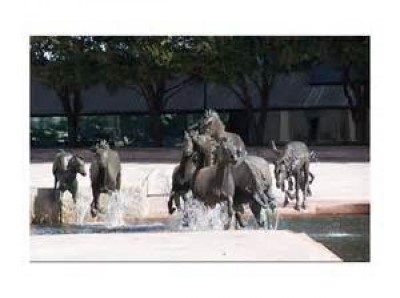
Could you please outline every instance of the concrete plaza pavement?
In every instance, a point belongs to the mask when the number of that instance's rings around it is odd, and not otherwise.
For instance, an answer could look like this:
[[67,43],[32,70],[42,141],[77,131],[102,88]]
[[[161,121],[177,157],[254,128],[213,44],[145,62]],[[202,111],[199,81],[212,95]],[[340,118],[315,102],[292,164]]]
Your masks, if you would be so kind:
[[[193,233],[178,232],[142,233],[42,235],[34,235],[30,236],[32,261],[340,261],[340,259],[321,244],[313,240],[306,235],[283,230],[266,232],[262,230],[243,230],[241,231],[197,231]],[[352,213],[358,205],[369,206],[370,196],[370,164],[366,162],[318,162],[312,164],[311,171],[317,176],[312,186],[313,195],[309,200],[310,208],[306,211],[297,212],[291,208],[280,208],[280,213],[289,215],[314,214],[333,207],[332,213]],[[164,218],[169,217],[166,206],[167,197],[171,183],[171,176],[175,163],[124,162],[122,166],[122,189],[142,186],[146,195],[140,204],[146,205],[146,211],[138,214],[141,219]],[[31,163],[31,189],[51,189],[54,183],[51,171],[51,162]],[[89,177],[78,176],[81,191],[90,199],[90,184]],[[274,188],[274,193],[282,200],[282,193]],[[147,176],[148,183],[142,184]],[[88,216],[88,221],[93,220]]]
[[40,236],[33,236],[30,240],[31,261],[300,261],[337,262],[342,260],[321,244],[309,238],[306,234],[286,231],[241,230],[243,231],[204,231],[193,233],[141,233],[119,234],[79,234]]
[[[338,162],[319,162],[311,164],[310,170],[316,177],[314,183],[311,185],[313,194],[309,201],[336,201],[369,202],[370,198],[370,164],[366,162],[359,163],[353,162],[340,163]],[[122,188],[140,184],[143,179],[149,175],[149,182],[147,191],[149,196],[165,195],[169,192],[173,168],[176,166],[176,163],[148,163],[126,162],[122,164]],[[48,162],[43,163],[33,163],[30,165],[31,173],[31,187],[36,188],[53,188],[54,182],[51,170],[52,164]],[[78,174],[78,182],[81,188],[90,188],[90,180],[88,176],[84,177]],[[278,197],[282,197],[282,193],[274,187],[274,192]],[[89,165],[86,163],[86,168],[89,173]],[[271,173],[274,167],[271,166]]]
[[[293,202],[287,208],[280,208],[280,214],[290,216],[305,216],[319,214],[364,214],[369,213],[370,193],[370,164],[365,162],[360,163],[318,162],[311,165],[311,170],[316,176],[315,180],[311,187],[314,195],[307,200],[307,210],[296,211],[292,208]],[[169,217],[166,204],[171,186],[171,178],[175,163],[158,163],[126,162],[122,165],[122,190],[132,193],[133,188],[137,193],[140,189],[140,201],[135,202],[135,206],[130,210],[136,215],[124,219],[127,220],[140,218],[144,219],[157,219]],[[30,200],[34,199],[39,190],[46,190],[49,195],[54,182],[51,172],[51,163],[31,163],[31,187],[32,195]],[[84,177],[78,175],[80,191],[85,200],[84,205],[89,205],[91,200],[90,180],[88,176]],[[281,205],[283,201],[283,193],[279,190],[273,184],[273,191]],[[86,221],[92,221],[91,217],[86,215]],[[87,172],[90,166],[87,164]],[[73,202],[69,200],[69,205]]]

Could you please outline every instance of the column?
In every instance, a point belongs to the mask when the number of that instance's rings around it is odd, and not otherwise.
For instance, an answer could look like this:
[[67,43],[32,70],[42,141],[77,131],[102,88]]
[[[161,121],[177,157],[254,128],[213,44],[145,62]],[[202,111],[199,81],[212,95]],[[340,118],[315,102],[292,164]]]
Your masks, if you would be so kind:
[[290,140],[289,123],[289,112],[287,111],[280,111],[280,134],[279,134],[281,143],[282,142],[286,142]]
[[356,141],[356,131],[355,126],[351,112],[351,110],[347,110],[348,123],[349,135],[349,141],[353,142]]

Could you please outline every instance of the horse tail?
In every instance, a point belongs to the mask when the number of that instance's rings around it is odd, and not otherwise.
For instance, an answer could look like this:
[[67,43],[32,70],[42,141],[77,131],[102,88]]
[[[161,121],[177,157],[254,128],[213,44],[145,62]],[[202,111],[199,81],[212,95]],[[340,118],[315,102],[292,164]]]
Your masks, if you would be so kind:
[[314,151],[312,150],[309,155],[310,157],[310,161],[316,162],[318,158],[318,154]]

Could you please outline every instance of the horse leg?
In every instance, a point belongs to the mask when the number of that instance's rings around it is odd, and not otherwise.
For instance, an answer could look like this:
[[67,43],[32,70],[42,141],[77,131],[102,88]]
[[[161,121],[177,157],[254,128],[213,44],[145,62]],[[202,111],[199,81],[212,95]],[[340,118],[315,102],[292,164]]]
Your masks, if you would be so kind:
[[288,190],[291,191],[293,190],[293,179],[294,178],[290,177],[288,179]]
[[117,175],[116,180],[116,189],[119,190],[120,190],[121,184],[121,173],[120,171]]
[[54,192],[56,192],[57,188],[57,186],[58,180],[56,176],[53,177],[55,177],[54,182]]
[[313,196],[312,195],[312,192],[310,187],[309,185],[306,191],[306,195],[309,197]]
[[272,189],[270,186],[268,189],[264,191],[265,194],[268,200],[268,204],[271,209],[276,209],[277,207],[277,200],[275,196],[272,191]]
[[255,217],[257,223],[260,227],[264,226],[264,221],[261,220],[261,212],[262,208],[261,207],[258,203],[254,202],[251,202],[250,204],[250,208],[252,212],[254,217]]
[[309,170],[309,178],[310,176],[309,185],[311,185],[312,184],[315,178],[314,174],[312,174]]
[[289,193],[290,192],[286,191],[285,190],[284,197],[283,207],[286,207],[289,203]]
[[303,199],[301,207],[305,210],[306,208],[306,202],[307,194],[309,187],[308,185],[307,187],[305,182],[300,186],[302,186],[301,191],[302,191]]
[[245,226],[245,225],[241,216],[240,212],[236,211],[235,214],[235,221],[236,219],[235,229],[237,229],[237,230],[241,228],[244,228]]
[[169,214],[173,214],[177,208],[173,207],[173,203],[175,199],[173,198],[176,196],[176,192],[172,191],[171,191],[168,202],[168,210]]
[[228,222],[224,225],[224,229],[227,230],[230,228],[232,220],[233,212],[233,200],[232,196],[230,196],[227,198],[228,212]]
[[184,202],[184,206],[185,208],[186,197],[186,193],[178,192],[176,192],[174,197],[173,197],[176,208],[180,211],[182,211],[181,204],[181,197],[183,198]]
[[311,197],[312,196],[312,192],[310,186],[314,180],[315,178],[315,177],[310,171],[309,173],[310,179],[308,188],[307,189],[307,196]]
[[303,190],[305,191],[302,191],[303,195],[303,199],[301,207],[305,210],[306,208],[306,204],[307,190]]
[[91,205],[91,213],[92,217],[96,217],[98,212],[98,202],[100,193],[98,189],[94,188],[92,188],[93,199]]
[[287,192],[288,199],[292,201],[293,200],[295,200],[295,193],[292,193],[288,191]]
[[59,190],[58,195],[59,193],[57,202],[59,211],[59,223],[62,224],[63,224],[63,200],[64,192]]
[[233,208],[235,212],[235,222],[236,220],[235,228],[237,229],[246,227],[241,216],[244,212],[244,210],[243,205],[235,204],[234,203]]
[[[276,198],[272,192],[272,188],[270,186],[266,192],[265,192],[268,198],[268,207],[269,207],[266,211],[267,218],[269,226],[269,228],[276,230],[278,226],[278,220],[279,222],[278,215],[277,202]],[[274,218],[274,223],[273,221]]]
[[[188,206],[190,205],[191,201],[192,198],[188,196],[188,194],[187,192],[183,194],[184,205],[183,216],[183,225],[185,226],[189,226],[189,213]],[[178,209],[181,210],[180,205],[180,198],[179,195],[177,199],[178,201]]]
[[76,205],[76,200],[78,189],[78,184],[76,178],[71,184],[69,188],[69,190],[72,196],[73,201]]
[[309,190],[309,162],[306,162],[304,165],[304,183],[302,191],[303,191],[303,199],[302,208],[305,209],[306,209],[306,205],[305,204],[307,193]]
[[296,203],[294,209],[300,211],[299,201],[300,201],[299,195],[300,187],[300,183],[299,179],[300,175],[297,170],[297,172],[295,178],[295,187]]

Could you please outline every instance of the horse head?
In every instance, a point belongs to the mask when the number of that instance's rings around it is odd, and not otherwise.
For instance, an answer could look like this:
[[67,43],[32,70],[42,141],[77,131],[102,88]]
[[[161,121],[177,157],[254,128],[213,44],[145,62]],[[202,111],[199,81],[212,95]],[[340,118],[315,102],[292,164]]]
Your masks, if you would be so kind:
[[217,112],[213,110],[206,110],[200,125],[200,132],[202,133],[206,133],[214,137],[218,137],[225,131],[225,127]]
[[183,144],[183,156],[188,157],[190,157],[193,153],[193,142],[192,137],[185,129],[184,133]]
[[216,157],[217,163],[230,164],[236,164],[238,161],[239,157],[237,153],[237,149],[231,141],[225,138],[222,138],[219,142],[219,143],[216,149]]
[[84,159],[82,156],[76,154],[75,153],[69,161],[67,167],[67,169],[72,170],[73,172],[81,174],[82,176],[86,176],[86,173]]

